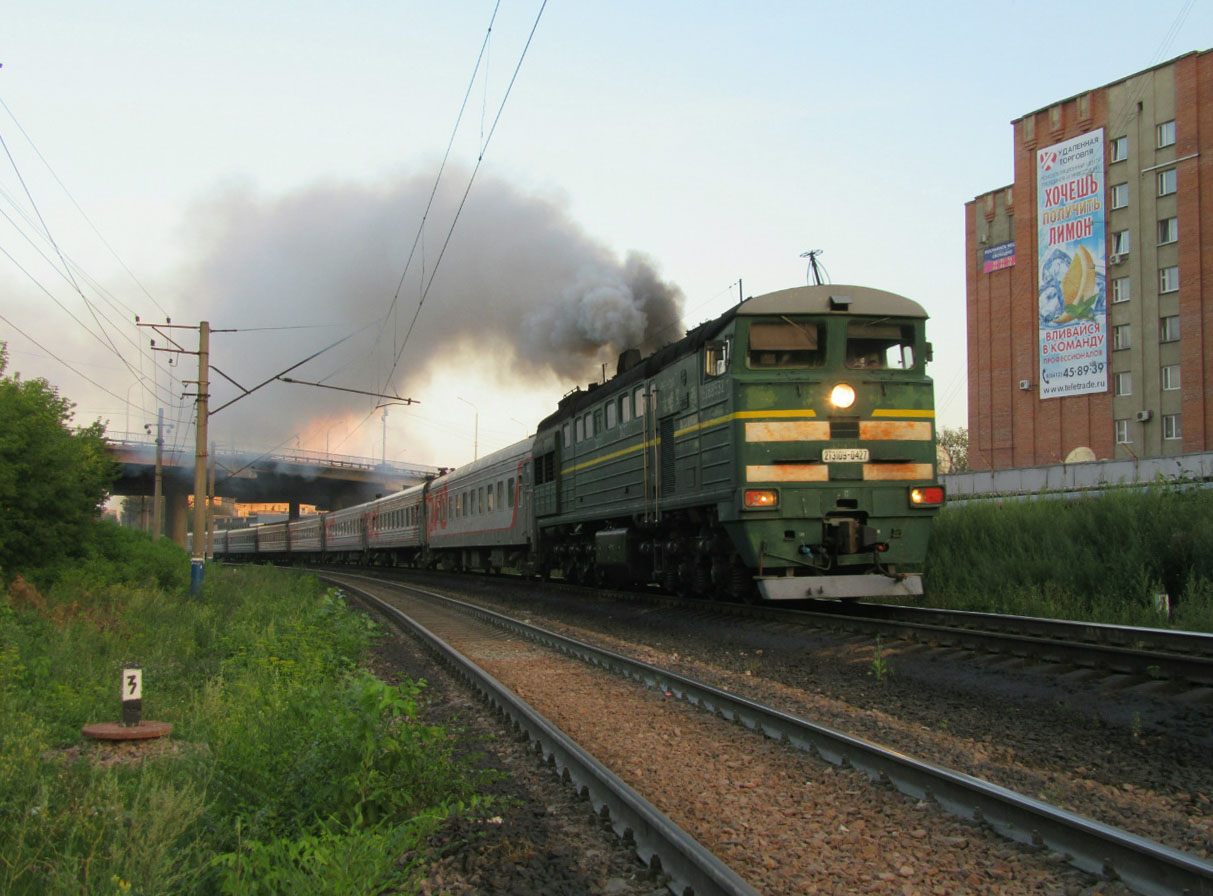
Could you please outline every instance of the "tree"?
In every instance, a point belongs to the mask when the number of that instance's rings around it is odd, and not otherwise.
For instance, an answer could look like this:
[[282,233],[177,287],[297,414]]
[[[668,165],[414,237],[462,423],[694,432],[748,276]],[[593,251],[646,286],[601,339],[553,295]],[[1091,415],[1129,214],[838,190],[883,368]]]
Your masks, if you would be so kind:
[[957,473],[969,471],[968,452],[968,432],[966,428],[951,428],[945,427],[937,435],[937,446],[945,453],[948,463],[948,468],[945,472]]
[[89,537],[100,508],[118,473],[104,442],[104,425],[99,421],[74,430],[70,426],[74,406],[43,378],[23,381],[18,374],[5,376],[8,360],[6,344],[0,341],[0,573],[7,577],[19,571],[48,566],[61,558],[79,555]]

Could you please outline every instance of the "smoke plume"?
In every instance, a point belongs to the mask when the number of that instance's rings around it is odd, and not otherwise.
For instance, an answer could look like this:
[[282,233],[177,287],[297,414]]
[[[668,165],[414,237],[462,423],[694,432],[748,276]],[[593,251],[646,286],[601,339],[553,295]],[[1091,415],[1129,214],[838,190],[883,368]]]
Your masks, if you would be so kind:
[[[458,369],[461,364],[491,365],[502,379],[525,389],[540,384],[584,385],[628,347],[648,352],[681,334],[682,293],[662,280],[653,262],[634,252],[621,261],[574,223],[558,201],[520,192],[506,183],[480,177],[469,194],[447,243],[467,176],[449,172],[443,182],[458,186],[436,194],[420,239],[413,245],[433,187],[431,177],[411,177],[380,187],[332,182],[284,197],[265,198],[236,187],[195,210],[188,224],[203,252],[182,286],[187,301],[207,310],[212,328],[238,328],[240,333],[216,335],[211,347],[214,365],[249,388],[352,332],[356,336],[287,375],[351,389],[407,395],[439,370]],[[249,397],[218,414],[215,421],[253,439],[303,429],[358,408],[361,414],[376,404],[373,398],[273,383],[263,391],[273,397]],[[212,408],[240,393],[219,379],[212,390]]]

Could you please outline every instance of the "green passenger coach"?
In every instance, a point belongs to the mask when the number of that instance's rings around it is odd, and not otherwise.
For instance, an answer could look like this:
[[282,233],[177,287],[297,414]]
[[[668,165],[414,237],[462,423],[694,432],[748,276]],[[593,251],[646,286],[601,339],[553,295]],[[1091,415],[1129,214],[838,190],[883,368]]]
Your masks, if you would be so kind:
[[862,286],[820,285],[795,288],[751,298],[646,358],[625,351],[611,380],[569,394],[537,430],[533,450],[536,567],[578,582],[655,583],[677,593],[728,599],[860,598],[921,594],[921,574],[931,520],[944,499],[936,474],[933,390],[924,366],[930,357],[923,307],[902,296]]

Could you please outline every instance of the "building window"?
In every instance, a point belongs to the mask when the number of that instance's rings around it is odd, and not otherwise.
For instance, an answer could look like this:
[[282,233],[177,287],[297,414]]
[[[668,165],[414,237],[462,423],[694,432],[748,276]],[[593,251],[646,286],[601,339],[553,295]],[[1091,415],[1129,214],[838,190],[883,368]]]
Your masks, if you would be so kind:
[[1113,303],[1119,303],[1128,302],[1131,297],[1131,281],[1129,277],[1122,277],[1112,280],[1112,299]]
[[1117,419],[1114,422],[1116,444],[1130,444],[1129,431],[1129,421],[1126,419]]
[[1158,172],[1158,195],[1161,196],[1171,195],[1177,192],[1177,169],[1173,168]]
[[1180,389],[1180,364],[1162,366],[1161,373],[1162,389],[1165,391],[1176,391]]
[[1125,160],[1128,156],[1128,140],[1127,135],[1111,139],[1109,146],[1110,150],[1110,162],[1116,162]]
[[1157,147],[1161,148],[1173,145],[1176,141],[1176,122],[1173,120],[1157,125]]
[[1178,440],[1182,438],[1181,423],[1181,415],[1176,414],[1162,416],[1163,440]]
[[1176,292],[1179,288],[1179,273],[1178,266],[1168,266],[1160,269],[1159,274],[1159,289],[1160,293]]
[[1132,394],[1132,376],[1131,372],[1119,372],[1114,375],[1115,395],[1120,396],[1127,396]]
[[1112,209],[1117,209],[1127,207],[1129,203],[1129,188],[1127,183],[1121,183],[1112,185],[1110,195],[1110,204]]
[[1161,245],[1177,242],[1178,238],[1178,221],[1177,217],[1170,217],[1159,220],[1158,224],[1158,244]]
[[1178,315],[1162,317],[1160,320],[1160,342],[1164,343],[1178,341],[1180,338],[1180,319]]
[[1130,250],[1130,233],[1127,229],[1122,231],[1114,232],[1112,236],[1112,254],[1123,255],[1128,254]]
[[1113,350],[1129,349],[1130,345],[1130,324],[1115,325],[1112,330],[1113,336]]

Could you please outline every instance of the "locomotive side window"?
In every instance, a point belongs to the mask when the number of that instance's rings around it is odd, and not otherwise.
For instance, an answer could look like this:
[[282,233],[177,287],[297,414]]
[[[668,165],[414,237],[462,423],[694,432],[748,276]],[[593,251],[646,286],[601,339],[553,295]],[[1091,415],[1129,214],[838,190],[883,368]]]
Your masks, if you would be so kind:
[[564,447],[568,447],[573,444],[572,437],[572,425],[569,421],[563,424],[562,431],[562,443]]
[[754,322],[750,325],[748,353],[748,363],[751,368],[801,368],[822,366],[825,354],[821,347],[820,328],[817,323],[799,322],[785,318],[779,321]]
[[909,325],[901,325],[878,321],[850,321],[847,330],[846,367],[856,369],[911,369],[914,365],[914,328]]
[[632,403],[630,396],[626,394],[618,399],[619,409],[619,418],[621,424],[629,422],[631,418],[630,414]]
[[705,366],[704,373],[709,378],[721,375],[727,371],[729,356],[729,344],[727,340],[706,342],[705,349]]
[[617,404],[612,400],[605,405],[605,423],[606,429],[611,429],[615,427],[617,414]]
[[577,418],[576,425],[576,441],[579,443],[584,441],[586,437],[585,430],[585,417]]
[[634,417],[640,420],[644,415],[644,391],[645,387],[643,385],[637,387],[634,391],[633,399],[634,403]]

